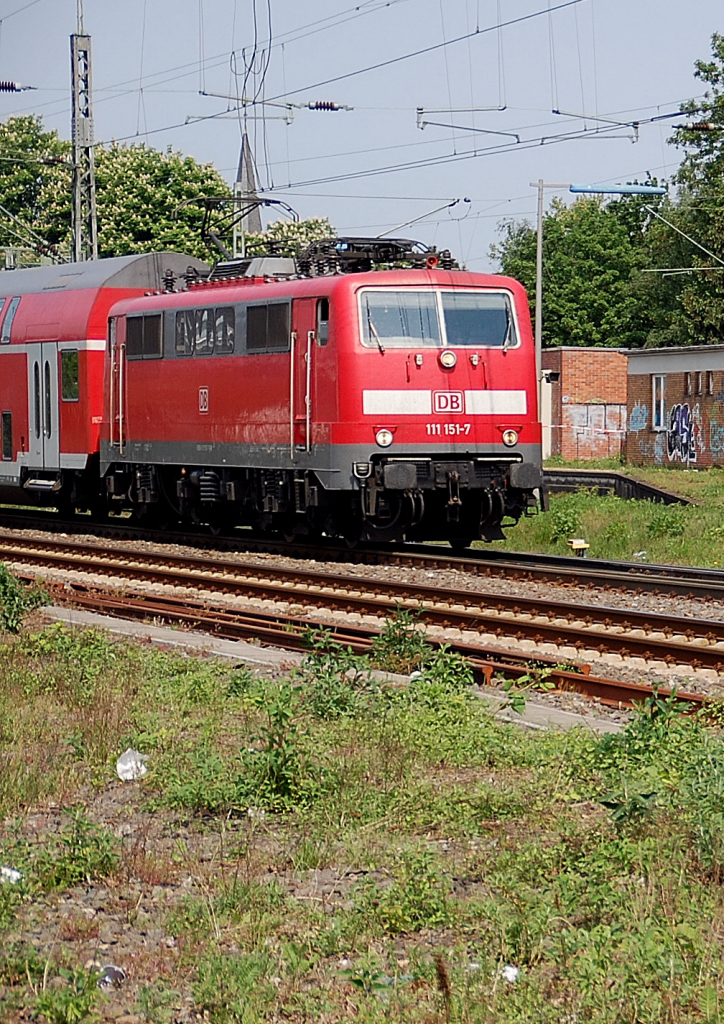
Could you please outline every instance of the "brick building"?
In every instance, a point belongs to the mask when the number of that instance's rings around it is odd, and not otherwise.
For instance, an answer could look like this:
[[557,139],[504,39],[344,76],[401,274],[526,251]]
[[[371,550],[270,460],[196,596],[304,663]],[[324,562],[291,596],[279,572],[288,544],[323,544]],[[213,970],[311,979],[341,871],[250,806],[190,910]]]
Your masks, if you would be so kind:
[[658,349],[628,350],[628,429],[625,447],[626,461],[634,465],[654,465],[683,464],[703,467],[724,464],[724,345]]
[[566,459],[584,459],[617,456],[621,454],[625,443],[627,418],[627,350],[611,348],[561,347],[544,350],[542,354],[543,381],[541,403],[544,456],[559,455]]

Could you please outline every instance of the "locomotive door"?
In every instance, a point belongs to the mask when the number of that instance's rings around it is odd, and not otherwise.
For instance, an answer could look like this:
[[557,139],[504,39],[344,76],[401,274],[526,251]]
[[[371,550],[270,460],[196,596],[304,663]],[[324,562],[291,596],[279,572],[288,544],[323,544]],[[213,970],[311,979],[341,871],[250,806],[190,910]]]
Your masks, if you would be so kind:
[[[126,406],[126,346],[120,331],[118,319],[114,317],[109,320],[110,376],[110,406],[109,410],[110,442],[111,447],[116,447],[120,455],[124,454]],[[122,331],[125,327],[125,321],[121,318],[120,325]]]
[[32,468],[45,469],[58,469],[60,460],[59,427],[58,351],[56,343],[46,342],[27,345],[29,429],[29,453],[28,466]]
[[303,299],[293,302],[290,398],[291,396],[291,435],[293,440],[292,455],[297,451],[311,451],[312,435],[311,419],[312,415],[313,371],[314,346],[316,335],[316,299]]

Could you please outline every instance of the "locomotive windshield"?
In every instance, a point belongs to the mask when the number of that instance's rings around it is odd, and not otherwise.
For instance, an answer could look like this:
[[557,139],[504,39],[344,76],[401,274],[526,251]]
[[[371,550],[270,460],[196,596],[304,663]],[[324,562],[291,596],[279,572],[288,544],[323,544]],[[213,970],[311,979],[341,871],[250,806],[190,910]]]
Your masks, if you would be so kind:
[[394,291],[366,290],[361,293],[362,342],[367,347],[378,347],[383,352],[386,346],[402,348],[434,347],[487,347],[508,348],[516,345],[516,334],[510,299],[507,293],[486,291],[406,290]]

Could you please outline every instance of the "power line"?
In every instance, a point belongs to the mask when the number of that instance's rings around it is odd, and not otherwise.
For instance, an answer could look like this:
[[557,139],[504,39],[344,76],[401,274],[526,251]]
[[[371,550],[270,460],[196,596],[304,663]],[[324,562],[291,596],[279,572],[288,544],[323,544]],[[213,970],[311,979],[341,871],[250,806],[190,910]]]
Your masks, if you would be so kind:
[[478,35],[482,35],[531,20],[544,15],[579,4],[585,0],[565,0],[555,6],[505,21],[482,29],[478,27],[473,31],[451,39],[359,69],[305,86],[270,98],[268,102],[285,98],[299,93],[331,84],[392,65],[419,56],[436,51]]

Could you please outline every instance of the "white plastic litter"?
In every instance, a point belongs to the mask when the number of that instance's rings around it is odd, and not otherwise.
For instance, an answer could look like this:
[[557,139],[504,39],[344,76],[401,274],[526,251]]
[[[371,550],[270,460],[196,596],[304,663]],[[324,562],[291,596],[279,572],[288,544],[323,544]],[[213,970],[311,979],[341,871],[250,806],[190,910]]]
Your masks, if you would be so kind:
[[116,763],[116,769],[118,777],[122,781],[134,781],[144,777],[147,773],[147,757],[135,750],[128,748],[124,753],[120,755]]
[[11,884],[15,884],[23,878],[22,872],[16,869],[6,866],[0,866],[0,881],[7,882]]
[[501,970],[501,975],[504,980],[509,983],[512,984],[518,981],[520,973],[519,969],[512,965],[504,965]]
[[127,977],[123,969],[114,965],[108,965],[103,968],[101,975],[97,983],[97,987],[103,990],[108,990],[114,988],[120,988]]

